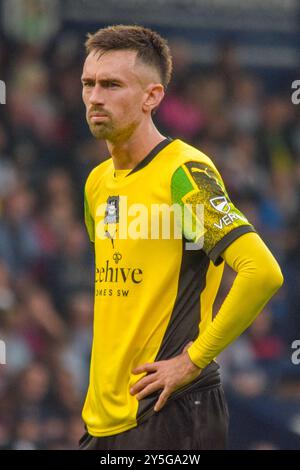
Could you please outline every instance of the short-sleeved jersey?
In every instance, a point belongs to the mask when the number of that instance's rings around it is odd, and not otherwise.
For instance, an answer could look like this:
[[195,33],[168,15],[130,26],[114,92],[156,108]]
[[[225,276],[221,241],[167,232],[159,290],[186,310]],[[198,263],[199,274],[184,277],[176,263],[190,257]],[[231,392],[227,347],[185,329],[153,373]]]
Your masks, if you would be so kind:
[[[83,417],[90,435],[103,436],[116,434],[136,426],[153,414],[153,408],[161,391],[156,392],[139,401],[130,394],[130,387],[142,377],[132,374],[133,368],[145,363],[168,359],[180,354],[187,343],[196,339],[212,321],[212,307],[221,281],[224,264],[221,254],[236,238],[254,229],[244,216],[233,204],[229,198],[221,177],[211,159],[195,148],[178,139],[174,140],[165,139],[152,150],[149,155],[132,170],[116,172],[111,158],[102,163],[91,172],[85,185],[85,219],[89,235],[95,249],[95,285],[94,328],[89,387],[83,411]],[[218,364],[213,360],[202,372],[198,378],[173,393],[169,400],[196,388],[203,388],[217,380]],[[185,208],[191,217],[183,217]]]

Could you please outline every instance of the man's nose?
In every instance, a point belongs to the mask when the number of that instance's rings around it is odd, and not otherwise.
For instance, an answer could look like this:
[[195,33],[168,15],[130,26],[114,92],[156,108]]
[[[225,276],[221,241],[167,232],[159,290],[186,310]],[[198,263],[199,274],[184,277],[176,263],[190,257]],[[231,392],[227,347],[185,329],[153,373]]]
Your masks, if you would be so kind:
[[93,88],[90,94],[89,99],[90,103],[93,104],[104,104],[103,93],[100,86],[97,83]]

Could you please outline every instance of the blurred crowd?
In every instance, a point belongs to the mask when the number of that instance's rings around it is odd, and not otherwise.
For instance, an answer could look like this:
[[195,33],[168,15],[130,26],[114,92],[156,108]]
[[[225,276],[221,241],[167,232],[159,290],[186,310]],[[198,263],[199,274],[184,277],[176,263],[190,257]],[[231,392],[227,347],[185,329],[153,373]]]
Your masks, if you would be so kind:
[[[71,32],[62,32],[48,43],[34,44],[2,35],[0,39],[0,77],[7,85],[6,104],[0,106],[0,338],[6,345],[7,365],[0,365],[0,449],[73,449],[84,431],[81,412],[88,382],[93,316],[93,254],[83,222],[83,187],[90,170],[107,157],[107,147],[90,136],[81,99],[82,37]],[[222,43],[216,60],[208,66],[193,57],[191,48],[183,40],[171,41],[174,64],[174,76],[165,99],[155,115],[155,121],[164,134],[183,139],[200,149],[214,160],[222,175],[232,200],[247,216],[278,259],[285,278],[284,286],[246,333],[221,355],[222,373],[231,411],[231,428],[230,447],[235,448],[300,448],[300,367],[291,362],[291,342],[300,338],[300,255],[300,225],[298,216],[300,203],[300,108],[291,103],[291,83],[270,93],[266,82],[257,71],[242,68],[236,58],[234,45]],[[216,311],[234,279],[233,273],[228,269],[216,305]]]

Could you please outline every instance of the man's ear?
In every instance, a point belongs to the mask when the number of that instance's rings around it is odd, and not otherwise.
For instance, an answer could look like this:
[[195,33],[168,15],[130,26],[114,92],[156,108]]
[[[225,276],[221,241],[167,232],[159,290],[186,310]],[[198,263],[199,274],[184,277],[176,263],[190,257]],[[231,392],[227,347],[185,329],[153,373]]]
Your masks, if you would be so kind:
[[145,99],[142,106],[143,111],[152,113],[151,112],[152,110],[157,108],[162,100],[165,94],[163,85],[161,84],[149,84],[146,90],[145,91]]

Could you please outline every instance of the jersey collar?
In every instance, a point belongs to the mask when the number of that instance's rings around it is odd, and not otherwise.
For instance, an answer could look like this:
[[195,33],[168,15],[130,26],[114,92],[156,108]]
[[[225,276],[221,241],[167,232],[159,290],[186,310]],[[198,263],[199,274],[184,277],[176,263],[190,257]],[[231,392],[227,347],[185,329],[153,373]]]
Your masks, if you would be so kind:
[[145,158],[138,163],[126,176],[127,177],[143,168],[151,162],[158,154],[160,152],[168,145],[174,140],[171,137],[167,137],[163,140],[152,149]]

